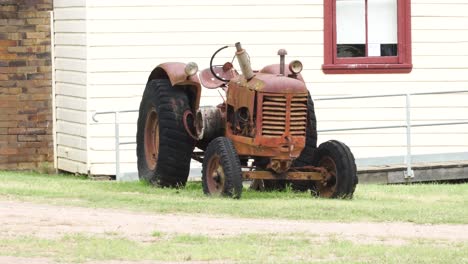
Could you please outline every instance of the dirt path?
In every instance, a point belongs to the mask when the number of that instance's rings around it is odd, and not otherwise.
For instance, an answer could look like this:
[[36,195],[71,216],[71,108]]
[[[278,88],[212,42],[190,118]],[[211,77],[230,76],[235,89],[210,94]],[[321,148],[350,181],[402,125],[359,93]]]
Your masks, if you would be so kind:
[[0,201],[0,237],[28,236],[33,235],[45,238],[57,238],[66,234],[77,233],[82,233],[90,235],[117,235],[140,241],[153,241],[153,232],[183,234],[197,234],[215,236],[228,236],[249,233],[265,234],[270,233],[299,233],[325,237],[333,235],[359,241],[376,240],[380,238],[409,239],[415,238],[440,239],[454,241],[468,241],[468,225],[422,225],[407,223],[378,223],[360,222],[348,223],[263,219],[231,218],[200,215],[160,214],[143,213],[122,210],[100,209],[49,205],[12,201]]

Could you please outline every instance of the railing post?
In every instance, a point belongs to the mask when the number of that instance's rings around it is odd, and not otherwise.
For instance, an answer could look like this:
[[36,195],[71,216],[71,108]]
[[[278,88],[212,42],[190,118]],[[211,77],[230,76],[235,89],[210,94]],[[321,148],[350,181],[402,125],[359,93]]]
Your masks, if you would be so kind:
[[119,181],[120,179],[120,146],[119,119],[119,113],[117,110],[114,114],[115,119],[114,123],[115,129],[115,153],[116,173],[116,180]]
[[409,93],[407,93],[406,96],[406,146],[407,150],[406,159],[406,166],[407,168],[404,175],[405,179],[409,179],[414,178],[414,172],[412,169],[412,156],[411,147],[412,149],[411,142],[411,97]]

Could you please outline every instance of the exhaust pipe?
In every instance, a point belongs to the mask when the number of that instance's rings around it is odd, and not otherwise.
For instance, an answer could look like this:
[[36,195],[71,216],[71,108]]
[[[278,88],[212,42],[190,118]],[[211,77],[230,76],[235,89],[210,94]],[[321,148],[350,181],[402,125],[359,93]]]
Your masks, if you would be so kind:
[[239,41],[235,43],[236,51],[237,49],[236,54],[242,73],[247,80],[253,79],[254,75],[253,70],[252,70],[249,58],[247,53],[244,48],[243,50]]

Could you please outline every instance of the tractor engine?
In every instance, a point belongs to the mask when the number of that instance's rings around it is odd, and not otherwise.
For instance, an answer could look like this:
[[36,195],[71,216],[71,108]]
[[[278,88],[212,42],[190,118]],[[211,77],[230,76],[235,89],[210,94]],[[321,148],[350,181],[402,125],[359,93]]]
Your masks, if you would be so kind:
[[239,155],[255,157],[273,157],[281,164],[288,160],[287,165],[282,165],[286,171],[293,160],[298,157],[305,146],[308,112],[308,91],[298,72],[303,68],[299,61],[293,61],[288,70],[285,69],[284,60],[285,50],[279,50],[281,64],[268,66],[257,72],[251,70],[247,55],[240,45],[236,44],[238,60],[243,74],[231,79],[228,86],[226,105],[226,134],[232,137]]

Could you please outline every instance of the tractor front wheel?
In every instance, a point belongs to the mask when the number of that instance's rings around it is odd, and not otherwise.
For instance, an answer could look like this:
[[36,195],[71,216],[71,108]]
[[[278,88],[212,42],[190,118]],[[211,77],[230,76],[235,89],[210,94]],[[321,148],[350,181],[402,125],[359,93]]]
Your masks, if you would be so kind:
[[220,195],[240,199],[242,191],[242,177],[241,166],[239,158],[231,140],[225,137],[218,137],[209,143],[204,157],[202,171],[202,184],[204,193],[208,195]]
[[329,198],[337,198],[348,199],[352,198],[356,186],[358,181],[354,156],[348,147],[343,143],[335,140],[331,140],[321,144],[318,149],[317,158],[318,167],[323,167],[328,171],[329,175],[325,180],[316,182],[316,192],[312,192],[320,197]]

